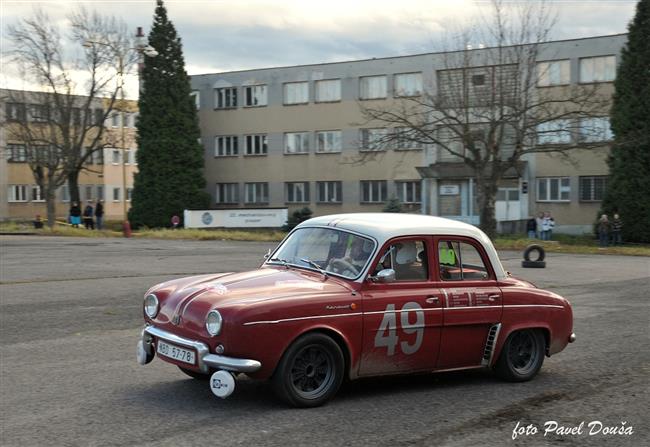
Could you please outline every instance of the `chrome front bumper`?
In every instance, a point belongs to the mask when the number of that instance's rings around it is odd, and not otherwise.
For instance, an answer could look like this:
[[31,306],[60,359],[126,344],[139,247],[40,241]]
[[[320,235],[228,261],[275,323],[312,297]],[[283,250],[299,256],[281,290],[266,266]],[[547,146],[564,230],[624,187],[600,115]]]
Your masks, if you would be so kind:
[[261,364],[258,360],[236,358],[213,354],[210,353],[207,345],[202,342],[181,337],[153,326],[146,326],[142,332],[142,345],[146,354],[152,358],[155,354],[154,343],[154,338],[163,340],[163,341],[196,351],[197,365],[202,372],[207,374],[210,373],[210,368],[235,372],[255,372],[261,368]]

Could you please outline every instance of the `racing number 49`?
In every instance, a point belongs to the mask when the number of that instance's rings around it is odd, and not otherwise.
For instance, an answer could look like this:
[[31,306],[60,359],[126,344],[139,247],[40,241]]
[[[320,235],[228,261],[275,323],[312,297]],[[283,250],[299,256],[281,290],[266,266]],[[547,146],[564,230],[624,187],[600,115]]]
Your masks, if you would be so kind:
[[[400,342],[397,334],[397,318],[394,304],[388,304],[384,312],[384,315],[376,334],[375,339],[375,347],[387,347],[387,355],[391,356],[395,354],[396,347],[399,343],[402,352],[407,355],[417,352],[421,345],[423,340],[424,330],[424,313],[420,305],[415,302],[407,302],[403,306],[400,312],[400,321],[403,333],[410,335],[416,333],[415,341],[412,344],[405,340]],[[410,314],[415,313],[415,322],[411,323]]]

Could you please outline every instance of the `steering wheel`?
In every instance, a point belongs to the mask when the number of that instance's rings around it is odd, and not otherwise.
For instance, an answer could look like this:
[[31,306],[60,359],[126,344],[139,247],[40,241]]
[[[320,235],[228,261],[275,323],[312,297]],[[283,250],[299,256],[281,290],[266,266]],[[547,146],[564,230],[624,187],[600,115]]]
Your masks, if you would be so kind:
[[336,272],[341,274],[346,271],[350,271],[356,277],[360,272],[358,268],[351,263],[340,258],[330,260],[329,266],[336,270]]

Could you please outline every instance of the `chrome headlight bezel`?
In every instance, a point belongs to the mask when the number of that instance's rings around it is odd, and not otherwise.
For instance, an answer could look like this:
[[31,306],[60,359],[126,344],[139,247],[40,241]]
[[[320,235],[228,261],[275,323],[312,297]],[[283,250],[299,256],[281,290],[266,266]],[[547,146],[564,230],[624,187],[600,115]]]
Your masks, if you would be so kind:
[[205,325],[207,333],[212,336],[220,335],[223,323],[223,319],[220,313],[216,310],[211,310],[207,315]]
[[148,317],[153,319],[158,314],[159,310],[159,301],[156,295],[152,293],[147,295],[144,300],[143,306],[145,313]]

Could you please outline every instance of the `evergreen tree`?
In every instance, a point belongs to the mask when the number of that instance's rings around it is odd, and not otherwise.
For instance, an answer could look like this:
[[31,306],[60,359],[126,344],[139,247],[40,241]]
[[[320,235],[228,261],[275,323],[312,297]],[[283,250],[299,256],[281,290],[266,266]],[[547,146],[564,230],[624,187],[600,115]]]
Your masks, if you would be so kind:
[[205,183],[203,175],[204,160],[203,149],[199,142],[200,134],[195,104],[192,98],[189,78],[185,70],[181,42],[172,23],[167,16],[167,12],[162,0],[158,0],[152,29],[149,35],[149,44],[155,48],[159,54],[155,57],[147,57],[142,73],[143,91],[139,98],[138,143],[137,159],[139,172],[135,175],[132,202],[129,218],[135,226],[144,225],[151,227],[170,226],[171,217],[175,215],[182,216],[184,209],[198,209],[207,208],[210,196],[204,191]]
[[382,210],[382,212],[398,213],[402,213],[403,211],[402,206],[398,198],[394,197],[392,197],[386,204]]
[[610,214],[618,211],[623,221],[623,239],[641,242],[650,242],[650,78],[650,0],[639,0],[635,17],[629,26],[628,42],[622,53],[621,62],[617,70],[614,99],[611,115],[611,126],[615,136],[612,152],[609,160],[610,174],[603,209]]

